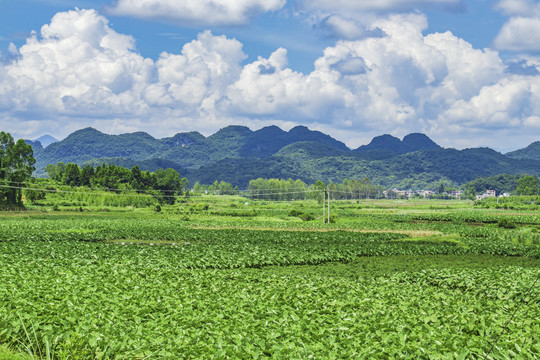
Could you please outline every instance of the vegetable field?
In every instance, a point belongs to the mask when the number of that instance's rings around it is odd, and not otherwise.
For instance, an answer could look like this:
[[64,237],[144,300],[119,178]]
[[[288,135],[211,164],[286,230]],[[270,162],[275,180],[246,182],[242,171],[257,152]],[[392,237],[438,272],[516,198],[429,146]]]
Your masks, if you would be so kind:
[[306,221],[289,215],[291,209],[317,216],[320,206],[314,201],[290,203],[250,202],[247,206],[241,198],[214,197],[164,208],[162,212],[140,211],[77,212],[73,211],[4,213],[0,215],[0,344],[29,358],[76,359],[280,358],[451,359],[540,359],[540,214],[533,212],[511,212],[474,208],[467,203],[447,202],[343,202],[334,204],[335,223],[323,225],[320,220]]

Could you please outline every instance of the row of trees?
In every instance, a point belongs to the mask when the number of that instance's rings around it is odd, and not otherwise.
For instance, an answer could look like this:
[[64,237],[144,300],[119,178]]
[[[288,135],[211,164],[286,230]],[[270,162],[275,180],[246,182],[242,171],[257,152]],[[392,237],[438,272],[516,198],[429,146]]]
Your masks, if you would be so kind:
[[236,195],[240,193],[238,186],[234,186],[230,183],[223,181],[220,182],[216,181],[211,185],[202,185],[198,182],[195,183],[192,190],[194,194],[206,194],[231,195]]
[[24,183],[32,179],[32,174],[35,169],[33,165],[35,164],[32,147],[28,145],[20,138],[16,143],[10,134],[2,131],[0,134],[0,206],[22,206],[22,188]]
[[87,187],[95,189],[100,189],[117,192],[127,190],[135,192],[155,195],[161,203],[174,204],[176,196],[184,194],[189,188],[189,184],[186,178],[182,178],[176,170],[170,168],[166,169],[159,169],[154,172],[142,171],[137,165],[129,169],[111,164],[103,164],[96,167],[86,165],[82,169],[76,164],[71,163],[65,164],[61,162],[55,165],[47,165],[45,170],[49,178],[60,184],[75,187]]
[[260,178],[255,180],[250,180],[246,196],[257,199],[278,200],[292,200],[315,199],[322,200],[324,191],[333,199],[356,199],[377,198],[382,195],[383,187],[372,184],[368,178],[356,180],[352,179],[346,179],[341,183],[336,183],[330,182],[327,184],[319,180],[313,184],[309,185],[300,180],[286,179],[264,179]]

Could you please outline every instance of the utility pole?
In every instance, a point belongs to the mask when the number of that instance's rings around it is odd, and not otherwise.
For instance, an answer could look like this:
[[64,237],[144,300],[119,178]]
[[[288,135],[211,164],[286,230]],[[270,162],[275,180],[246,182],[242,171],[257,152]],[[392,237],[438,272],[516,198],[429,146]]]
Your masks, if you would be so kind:
[[330,224],[330,190],[328,190],[328,224]]
[[323,214],[322,218],[323,220],[323,225],[325,222],[325,210],[326,194],[326,187],[323,191]]

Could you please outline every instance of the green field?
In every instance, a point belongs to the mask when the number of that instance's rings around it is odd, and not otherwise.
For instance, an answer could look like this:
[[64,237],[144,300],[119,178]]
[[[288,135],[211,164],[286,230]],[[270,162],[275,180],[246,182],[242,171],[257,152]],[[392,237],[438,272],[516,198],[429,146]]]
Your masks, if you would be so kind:
[[314,201],[288,202],[254,201],[232,196],[204,196],[188,198],[173,206],[163,206],[160,212],[147,208],[82,207],[65,204],[54,208],[35,206],[23,212],[0,212],[0,359],[167,359],[246,358],[328,359],[345,358],[378,359],[539,359],[540,351],[540,213],[533,211],[476,208],[466,201],[338,201],[332,203],[332,224],[322,224],[322,205]]

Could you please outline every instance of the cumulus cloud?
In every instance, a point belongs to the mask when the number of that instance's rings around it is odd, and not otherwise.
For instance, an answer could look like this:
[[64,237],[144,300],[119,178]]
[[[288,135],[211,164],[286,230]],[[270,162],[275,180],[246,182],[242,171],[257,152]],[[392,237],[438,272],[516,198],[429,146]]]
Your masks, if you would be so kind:
[[333,13],[340,13],[344,14],[349,13],[358,13],[368,11],[408,11],[420,8],[439,6],[454,8],[461,5],[461,0],[386,0],[382,1],[364,0],[302,0],[302,6],[309,10],[318,10]]
[[529,51],[540,51],[540,18],[524,17],[514,17],[505,23],[494,41],[494,46],[501,50],[520,51],[524,52]]
[[510,74],[535,76],[540,74],[536,65],[533,64],[529,64],[527,60],[522,59],[515,61],[510,61],[507,65],[505,72]]
[[240,41],[206,31],[181,47],[179,53],[164,52],[154,61],[137,54],[133,37],[114,32],[105,17],[92,10],[76,10],[58,14],[37,33],[31,35],[20,49],[10,49],[17,56],[0,65],[0,128],[13,128],[31,138],[42,134],[44,129],[57,129],[62,134],[90,124],[110,133],[145,129],[155,136],[169,136],[178,131],[197,130],[209,133],[229,124],[262,125],[277,124],[290,127],[299,124],[337,134],[352,147],[362,145],[367,137],[388,133],[401,136],[411,132],[426,132],[443,145],[455,146],[458,138],[462,146],[490,145],[489,141],[478,143],[481,131],[498,134],[525,132],[534,134],[540,126],[540,59],[516,57],[505,64],[496,51],[478,49],[451,33],[424,34],[427,27],[426,17],[420,13],[391,15],[375,19],[370,26],[383,32],[384,36],[342,40],[327,48],[315,62],[313,72],[305,74],[290,68],[286,49],[278,48],[270,55],[245,64],[246,55]]
[[76,114],[82,112],[106,115],[120,113],[142,106],[133,95],[133,89],[143,89],[152,76],[153,62],[133,52],[134,42],[132,37],[116,33],[108,25],[108,21],[93,10],[76,10],[57,14],[53,18],[51,23],[42,27],[40,37],[35,32],[19,50],[19,56],[11,63],[4,67],[3,87],[0,87],[0,95],[9,97],[11,110],[23,113],[36,111],[44,116],[51,112],[70,113]]
[[116,15],[132,16],[142,18],[160,19],[173,22],[185,24],[210,25],[238,25],[247,24],[256,15],[266,12],[276,11],[282,8],[286,4],[286,0],[186,0],[182,1],[174,0],[118,0],[115,6],[109,11]]
[[510,16],[540,16],[540,3],[530,0],[501,0],[496,4],[496,8],[500,10],[506,14]]
[[495,7],[506,15],[511,17],[502,27],[494,41],[494,47],[500,50],[514,51],[519,52],[536,52],[540,51],[540,2],[529,0],[502,0],[497,3]]
[[153,86],[159,87],[167,94],[166,98],[171,100],[169,105],[173,103],[188,105],[198,110],[212,111],[216,101],[220,100],[228,85],[237,79],[241,71],[240,63],[247,57],[242,50],[242,45],[239,41],[221,36],[214,36],[209,30],[198,35],[197,39],[185,45],[179,55],[167,53],[162,53],[156,64],[158,75],[158,83]]
[[325,17],[316,24],[315,28],[321,32],[326,37],[342,39],[353,40],[369,37],[380,37],[384,36],[384,32],[378,28],[369,28],[354,20],[349,18],[334,14]]
[[[323,56],[315,62],[315,71],[306,75],[295,72],[284,66],[286,50],[280,49],[267,59],[260,59],[244,68],[239,80],[229,88],[227,95],[229,110],[243,115],[310,119],[320,124],[349,126],[358,131],[388,132],[397,128],[428,132],[431,120],[435,119],[456,101],[468,101],[483,88],[497,83],[505,75],[505,66],[495,51],[475,49],[468,43],[450,33],[423,35],[427,23],[424,16],[417,14],[403,15],[393,15],[377,21],[373,24],[387,35],[383,37],[369,38],[353,41],[340,41],[334,46],[326,49]],[[260,69],[276,69],[270,74]]]
[[267,59],[260,58],[256,61],[245,66],[239,78],[228,90],[226,100],[222,105],[224,111],[231,111],[239,115],[256,116],[277,116],[287,119],[318,119],[323,115],[329,116],[334,109],[343,107],[350,96],[337,82],[338,74],[322,71],[315,71],[307,76],[287,68],[287,51],[281,47]]
[[416,11],[423,8],[434,7],[449,9],[459,9],[462,5],[462,0],[386,0],[382,1],[362,0],[303,0],[299,2],[299,8],[309,14],[309,18],[312,22],[316,30],[325,37],[347,40],[356,40],[369,37],[382,37],[386,34],[381,29],[373,25],[379,16],[386,16],[384,14]]

